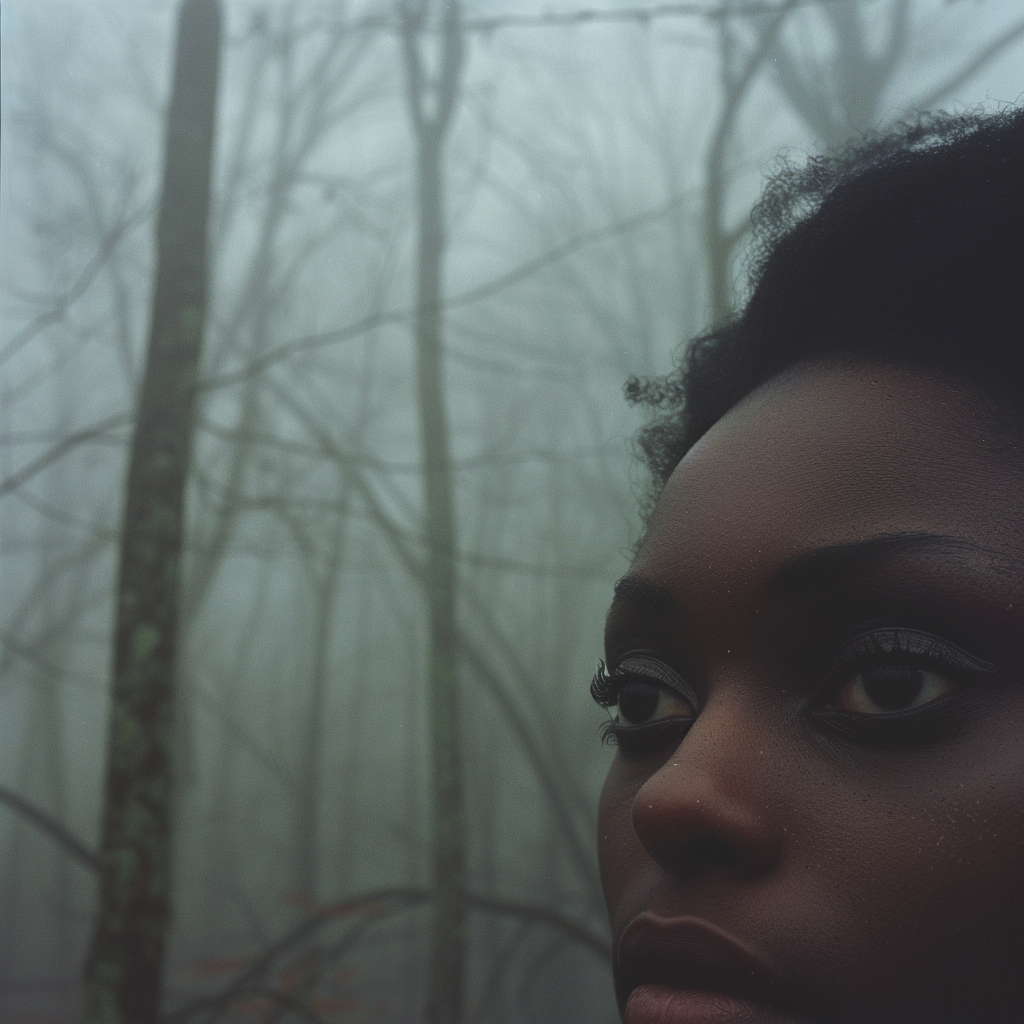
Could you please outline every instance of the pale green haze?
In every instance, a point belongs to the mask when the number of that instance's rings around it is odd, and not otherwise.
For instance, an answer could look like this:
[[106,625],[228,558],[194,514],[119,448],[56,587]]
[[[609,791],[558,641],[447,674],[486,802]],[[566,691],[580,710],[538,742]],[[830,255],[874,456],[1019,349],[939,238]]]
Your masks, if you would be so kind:
[[[643,416],[621,397],[625,378],[667,370],[678,347],[737,301],[750,207],[779,152],[794,160],[923,107],[998,109],[1024,91],[1024,10],[1012,0],[732,0],[726,17],[712,0],[668,10],[617,3],[484,2],[463,6],[224,0],[207,259],[208,291],[185,502],[173,690],[172,768],[170,917],[161,995],[168,1021],[490,1024],[614,1024],[609,941],[595,853],[596,805],[609,758],[587,687],[599,659],[604,611],[638,536],[642,474],[629,443]],[[84,1021],[83,977],[97,917],[108,741],[125,483],[153,318],[159,206],[179,4],[156,0],[5,0],[2,11],[0,222],[0,1022],[15,1024]]]

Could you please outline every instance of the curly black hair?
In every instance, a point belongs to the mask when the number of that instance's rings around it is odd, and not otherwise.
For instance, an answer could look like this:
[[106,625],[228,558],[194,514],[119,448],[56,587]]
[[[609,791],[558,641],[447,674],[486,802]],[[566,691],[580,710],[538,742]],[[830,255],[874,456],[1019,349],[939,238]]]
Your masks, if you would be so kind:
[[745,303],[731,319],[685,344],[677,368],[666,376],[627,381],[626,398],[655,410],[656,416],[637,438],[638,449],[652,476],[647,512],[677,464],[695,442],[734,405],[766,380],[800,362],[867,360],[945,370],[970,378],[1024,409],[1024,108],[995,113],[925,114],[887,130],[870,133],[840,151],[812,158],[801,168],[784,162],[754,208]]

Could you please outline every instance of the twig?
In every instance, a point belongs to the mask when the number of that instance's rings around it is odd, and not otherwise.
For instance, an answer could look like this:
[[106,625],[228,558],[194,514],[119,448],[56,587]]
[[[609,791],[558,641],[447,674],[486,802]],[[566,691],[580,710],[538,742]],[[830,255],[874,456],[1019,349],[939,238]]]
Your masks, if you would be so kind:
[[[629,22],[645,26],[656,20],[672,18],[697,18],[712,22],[734,17],[763,17],[779,12],[780,3],[755,2],[735,2],[711,6],[695,3],[667,3],[606,9],[587,8],[560,12],[548,12],[537,14],[506,14],[465,19],[460,25],[464,32],[487,35],[503,29],[572,27]],[[382,32],[401,34],[409,29],[404,19],[383,15],[356,19],[341,26],[347,32]],[[325,31],[336,32],[339,24],[333,21],[312,22],[307,28],[307,32]],[[801,4],[841,3],[849,0],[800,0]],[[242,42],[248,35],[244,33],[232,39],[233,45]],[[416,29],[440,30],[438,25],[424,26]]]
[[417,889],[386,889],[350,902],[341,907],[332,906],[311,915],[271,945],[262,953],[220,993],[193,1001],[165,1015],[165,1024],[181,1024],[202,1013],[214,1015],[224,1010],[233,1002],[251,990],[271,969],[276,961],[300,943],[313,935],[344,911],[356,914],[363,906],[368,911],[380,909],[378,904],[391,900],[421,902],[425,897],[425,891]]
[[[278,992],[257,987],[270,972],[277,961],[338,917],[362,913],[374,915],[373,920],[378,921],[401,910],[427,902],[430,898],[430,890],[415,888],[395,888],[380,890],[354,900],[328,906],[312,914],[258,955],[251,964],[219,993],[192,1001],[164,1015],[164,1024],[182,1024],[203,1013],[208,1024],[240,998],[258,993],[277,1000]],[[552,909],[512,900],[468,893],[463,897],[468,906],[479,911],[499,914],[546,925],[596,953],[600,958],[611,961],[611,944],[606,938]],[[346,949],[369,927],[370,919],[365,917],[338,950]]]
[[94,256],[86,265],[75,282],[64,295],[56,299],[50,309],[39,314],[0,349],[0,364],[8,360],[46,328],[61,321],[75,301],[85,293],[116,249],[121,239],[129,229],[140,223],[150,215],[151,211],[148,207],[143,207],[131,214],[107,232]]
[[0,499],[17,489],[48,466],[79,445],[99,437],[111,430],[129,424],[133,418],[132,413],[120,413],[97,422],[62,439],[47,451],[0,483]]
[[[519,282],[548,266],[568,257],[578,249],[612,236],[638,229],[648,223],[669,215],[690,199],[689,194],[681,194],[652,209],[582,233],[488,282],[452,296],[442,301],[442,310],[449,311],[475,303]],[[237,370],[229,371],[206,380],[200,387],[204,392],[242,382],[261,373],[272,366],[296,354],[347,341],[380,327],[397,325],[408,321],[417,313],[416,306],[387,312],[374,312],[345,327],[299,338],[284,343]]]
[[97,855],[91,851],[61,823],[20,796],[0,785],[0,802],[6,805],[18,815],[29,822],[56,842],[82,864],[96,873],[100,870],[100,861]]

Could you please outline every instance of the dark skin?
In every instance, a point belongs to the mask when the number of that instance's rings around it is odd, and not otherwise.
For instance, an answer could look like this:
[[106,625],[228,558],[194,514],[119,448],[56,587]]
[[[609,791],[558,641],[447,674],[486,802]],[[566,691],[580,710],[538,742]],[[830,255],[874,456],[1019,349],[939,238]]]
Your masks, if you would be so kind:
[[991,1024],[1024,1020],[1024,454],[1012,430],[987,415],[996,403],[983,391],[937,374],[878,365],[797,367],[760,388],[718,422],[679,464],[658,502],[645,539],[608,615],[606,639],[608,678],[621,741],[601,797],[598,852],[616,951],[616,987],[627,1024],[781,1024],[784,1020],[852,1024]]

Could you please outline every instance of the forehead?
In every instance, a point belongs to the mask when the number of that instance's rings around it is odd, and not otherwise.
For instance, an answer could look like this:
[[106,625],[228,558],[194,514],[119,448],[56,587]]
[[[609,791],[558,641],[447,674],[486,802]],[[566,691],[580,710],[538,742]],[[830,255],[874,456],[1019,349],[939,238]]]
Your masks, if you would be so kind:
[[996,429],[989,398],[970,386],[929,373],[901,368],[869,365],[848,367],[804,366],[766,383],[719,421],[679,463],[659,499],[633,569],[672,586],[676,573],[748,576],[766,562],[775,562],[814,548],[888,534],[915,532],[945,534],[1008,553],[1023,554],[1024,452],[1006,429]]

